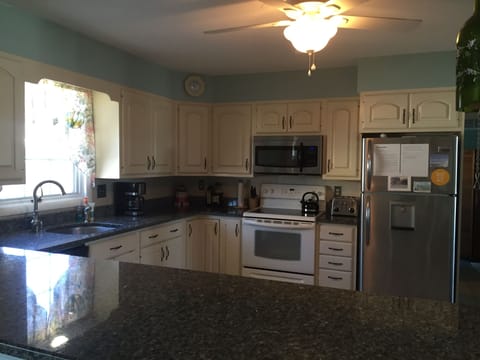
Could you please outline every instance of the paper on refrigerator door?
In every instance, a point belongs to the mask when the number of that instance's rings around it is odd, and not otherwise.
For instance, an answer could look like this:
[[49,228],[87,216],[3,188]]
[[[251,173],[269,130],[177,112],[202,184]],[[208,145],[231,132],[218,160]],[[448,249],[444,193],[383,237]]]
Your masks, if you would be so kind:
[[429,146],[428,144],[375,144],[373,152],[373,176],[393,176],[428,177],[428,168]]
[[422,177],[428,177],[429,146],[429,144],[401,144],[401,162],[400,167],[401,175],[405,176]]
[[400,175],[400,144],[375,144],[373,150],[373,176],[393,176]]

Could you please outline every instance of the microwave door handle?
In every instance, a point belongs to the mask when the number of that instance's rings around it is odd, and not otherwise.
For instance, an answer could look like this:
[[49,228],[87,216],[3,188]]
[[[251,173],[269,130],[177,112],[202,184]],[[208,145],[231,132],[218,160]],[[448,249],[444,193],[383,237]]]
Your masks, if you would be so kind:
[[300,168],[300,172],[303,172],[303,160],[304,156],[303,152],[304,150],[303,146],[303,142],[300,142],[300,148],[297,157],[299,164]]

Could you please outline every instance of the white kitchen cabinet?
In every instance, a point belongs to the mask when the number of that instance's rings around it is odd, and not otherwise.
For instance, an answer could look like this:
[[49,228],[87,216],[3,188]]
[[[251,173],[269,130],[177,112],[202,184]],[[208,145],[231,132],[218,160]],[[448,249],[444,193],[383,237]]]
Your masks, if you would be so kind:
[[213,107],[212,126],[212,173],[216,175],[224,174],[229,175],[247,175],[251,174],[251,120],[252,114],[251,105],[235,104],[231,105],[227,104],[225,105],[216,105]]
[[130,232],[120,235],[109,237],[87,244],[89,248],[89,257],[101,260],[114,260],[126,262],[139,263],[140,256],[139,245],[139,233],[136,231]]
[[179,268],[184,268],[186,256],[185,243],[185,221],[171,222],[140,231],[140,263],[142,264],[163,266]]
[[219,272],[219,219],[209,219],[199,218],[187,221],[187,241],[186,245],[187,253],[187,268],[193,270],[213,272]]
[[352,225],[328,224],[321,223],[318,228],[319,245],[317,250],[318,262],[318,276],[317,284],[321,286],[331,287],[344,289],[355,290],[356,286],[357,230],[356,226]]
[[358,110],[359,104],[357,99],[351,100],[329,100],[325,102],[324,129],[326,136],[324,140],[326,143],[326,162],[323,177],[325,179],[359,179],[360,171],[360,137],[358,127]]
[[288,132],[291,133],[320,133],[321,129],[321,101],[312,101],[310,102],[269,103],[256,104],[255,134],[279,134]]
[[0,57],[0,185],[5,184],[20,184],[25,182],[25,144],[24,140],[25,134],[25,106],[24,93],[23,64],[19,61],[4,57]]
[[241,275],[241,261],[240,257],[241,251],[241,219],[230,219],[222,218],[220,221],[220,240],[219,259],[220,265],[219,272],[222,273],[232,275]]
[[427,90],[418,90],[394,92],[368,92],[361,95],[360,109],[361,121],[361,132],[385,132],[406,131],[404,132],[461,130],[463,123],[463,115],[455,111],[455,89],[429,89]]
[[123,88],[120,103],[113,101],[105,94],[93,92],[96,145],[97,177],[114,179],[125,178],[141,178],[171,175],[174,171],[175,137],[175,108],[174,103],[167,99],[155,95]]
[[155,176],[173,173],[174,145],[174,105],[169,101],[150,94],[125,89],[122,93],[121,129],[122,163],[122,174],[126,176]]
[[200,104],[180,104],[178,107],[178,152],[177,173],[180,174],[192,175],[207,174],[211,166],[209,157],[210,109],[210,105]]

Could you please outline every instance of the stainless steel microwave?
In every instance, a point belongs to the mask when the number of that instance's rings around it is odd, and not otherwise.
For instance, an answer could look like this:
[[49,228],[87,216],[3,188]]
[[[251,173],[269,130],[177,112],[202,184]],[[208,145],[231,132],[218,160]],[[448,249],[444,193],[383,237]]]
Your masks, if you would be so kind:
[[319,135],[311,136],[254,136],[254,174],[271,174],[318,175],[322,175],[322,150],[323,138]]

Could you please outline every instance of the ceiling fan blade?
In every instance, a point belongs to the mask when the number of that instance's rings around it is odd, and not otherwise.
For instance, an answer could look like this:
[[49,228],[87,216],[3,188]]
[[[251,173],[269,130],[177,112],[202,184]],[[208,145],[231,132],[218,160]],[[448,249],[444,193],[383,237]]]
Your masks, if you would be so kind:
[[248,29],[257,29],[261,28],[278,27],[284,27],[289,25],[293,22],[289,20],[282,20],[280,21],[261,24],[255,24],[233,27],[218,29],[204,31],[204,34],[217,34],[238,31]]
[[291,3],[297,3],[302,1],[282,0],[259,0],[267,5],[275,7],[281,10],[281,11],[286,10],[299,10]]
[[339,28],[350,29],[373,30],[402,31],[406,31],[413,30],[422,23],[421,19],[398,18],[392,17],[379,17],[359,16],[341,15],[344,19],[349,20],[338,26]]
[[329,6],[338,7],[339,9],[337,13],[338,14],[340,14],[349,10],[361,4],[370,1],[368,0],[330,0],[325,2],[325,6]]

